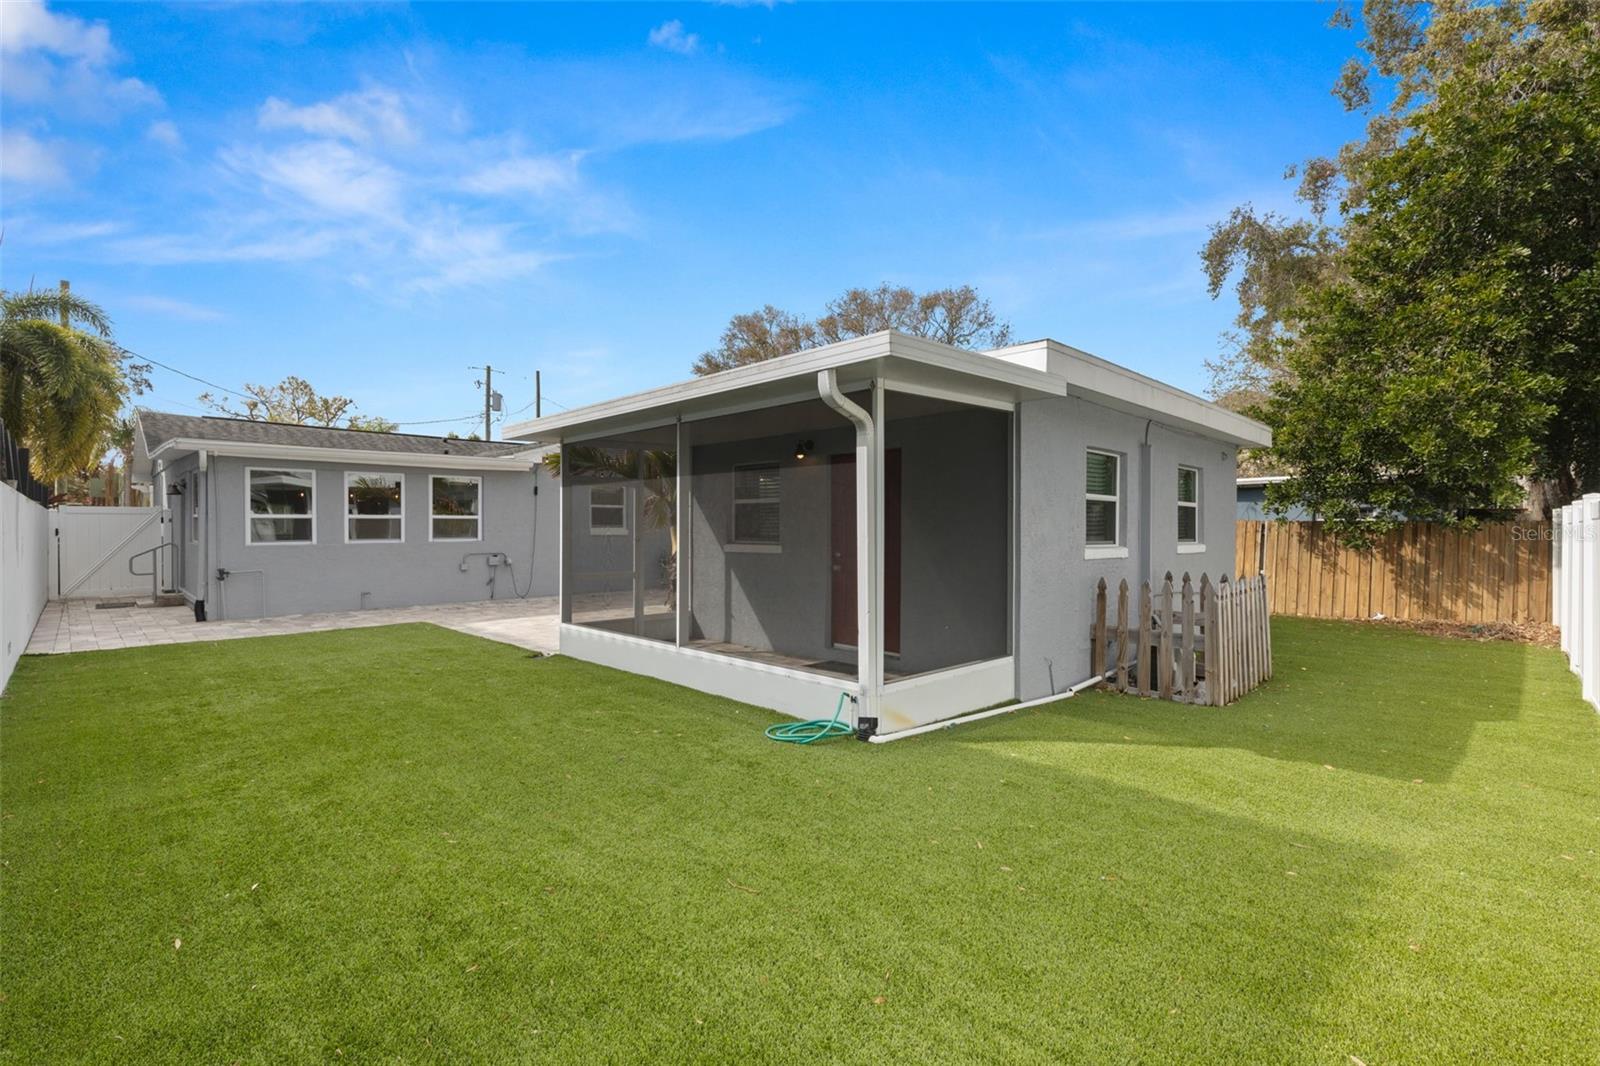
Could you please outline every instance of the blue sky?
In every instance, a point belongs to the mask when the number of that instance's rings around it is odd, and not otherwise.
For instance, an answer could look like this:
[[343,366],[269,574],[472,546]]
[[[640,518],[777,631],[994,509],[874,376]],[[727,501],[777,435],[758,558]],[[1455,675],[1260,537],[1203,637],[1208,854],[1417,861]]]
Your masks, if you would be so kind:
[[[1284,164],[1333,148],[1359,131],[1327,92],[1355,37],[1326,27],[1328,4],[1003,6],[468,5],[252,7],[8,3],[0,22],[4,64],[1,284],[11,289],[65,279],[109,310],[127,347],[228,387],[298,374],[373,413],[404,422],[461,417],[429,431],[468,430],[479,401],[471,365],[500,367],[508,414],[531,402],[533,369],[543,369],[546,397],[567,407],[681,379],[731,315],[767,303],[808,314],[849,285],[978,286],[1024,338],[1050,336],[1198,392],[1232,305],[1207,298],[1197,253],[1208,225],[1238,203],[1290,207]],[[159,369],[145,405],[191,411],[203,386]]]

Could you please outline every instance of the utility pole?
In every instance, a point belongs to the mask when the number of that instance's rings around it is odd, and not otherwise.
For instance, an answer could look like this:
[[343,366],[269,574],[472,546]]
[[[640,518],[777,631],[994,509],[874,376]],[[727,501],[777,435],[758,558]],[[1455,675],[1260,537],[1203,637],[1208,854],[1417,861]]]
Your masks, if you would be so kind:
[[535,415],[536,419],[542,417],[542,400],[541,371],[536,370],[535,375]]
[[484,441],[492,441],[492,424],[491,415],[493,391],[492,386],[492,379],[493,367],[486,365],[484,369],[485,374],[484,383],[485,390],[484,407]]
[[474,383],[483,387],[485,391],[484,398],[484,428],[483,439],[487,441],[492,440],[492,413],[501,411],[503,407],[503,399],[501,395],[493,390],[492,381],[493,367],[487,365],[483,367],[473,367],[468,369],[480,369],[484,371],[484,378]]

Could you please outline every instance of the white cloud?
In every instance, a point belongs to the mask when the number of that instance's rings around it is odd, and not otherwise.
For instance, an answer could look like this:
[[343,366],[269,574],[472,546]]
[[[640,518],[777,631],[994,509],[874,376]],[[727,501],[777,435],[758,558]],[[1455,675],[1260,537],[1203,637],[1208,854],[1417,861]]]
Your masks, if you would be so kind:
[[150,124],[147,128],[145,135],[147,139],[154,143],[173,149],[181,149],[184,144],[183,138],[175,123],[169,120],[160,120]]
[[648,43],[652,46],[685,55],[692,54],[697,51],[700,45],[700,40],[698,34],[686,33],[683,24],[680,20],[674,19],[663,23],[651,30],[648,36]]
[[0,81],[0,91],[11,103],[36,106],[45,111],[96,121],[107,121],[126,111],[163,104],[159,91],[137,78],[116,76],[110,69],[120,60],[106,24],[53,13],[34,0],[6,3],[4,19],[0,19],[0,55],[5,56],[5,76]]
[[348,93],[325,101],[298,107],[278,97],[269,97],[258,112],[258,126],[270,130],[295,130],[317,136],[338,138],[359,144],[381,141],[398,144],[412,143],[415,136],[404,102],[396,92],[382,88],[372,88],[359,92]]
[[35,50],[96,64],[108,63],[114,56],[108,27],[102,22],[90,23],[72,16],[58,15],[48,11],[39,0],[13,0],[6,4],[5,18],[0,20],[0,54],[12,56]]
[[222,320],[226,317],[221,311],[186,301],[157,295],[133,295],[121,298],[117,301],[120,306],[128,307],[186,321],[201,322]]
[[583,156],[575,152],[560,156],[513,156],[472,172],[461,183],[465,191],[487,195],[522,194],[543,195],[572,188],[578,183],[578,164]]
[[401,178],[389,165],[335,141],[310,141],[273,149],[236,150],[224,154],[224,163],[240,174],[257,178],[270,193],[288,193],[293,204],[337,215],[395,216],[401,205]]
[[24,131],[3,128],[0,132],[0,162],[3,166],[3,178],[8,183],[38,185],[65,182],[69,172],[62,155],[62,148],[59,142],[45,142]]

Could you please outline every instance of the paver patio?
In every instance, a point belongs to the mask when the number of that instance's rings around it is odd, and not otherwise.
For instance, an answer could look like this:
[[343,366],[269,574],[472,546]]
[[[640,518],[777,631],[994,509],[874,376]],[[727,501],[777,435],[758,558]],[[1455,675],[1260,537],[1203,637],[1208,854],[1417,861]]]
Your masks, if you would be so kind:
[[429,622],[461,632],[546,653],[557,651],[558,600],[553,597],[507,599],[450,604],[278,616],[264,619],[196,622],[189,606],[99,608],[92,599],[48,602],[31,636],[26,652],[30,654],[56,654],[80,651],[103,650],[377,626],[408,622]]

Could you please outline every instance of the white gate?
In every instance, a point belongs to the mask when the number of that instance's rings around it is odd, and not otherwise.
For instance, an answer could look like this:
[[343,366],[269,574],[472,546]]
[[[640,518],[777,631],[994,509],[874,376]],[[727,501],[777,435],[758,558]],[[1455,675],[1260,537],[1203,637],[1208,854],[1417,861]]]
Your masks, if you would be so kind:
[[[171,587],[171,551],[158,549],[166,538],[169,511],[156,507],[68,506],[52,509],[49,572],[50,598],[55,599],[148,596],[152,593],[152,567],[158,568],[155,578],[160,588]],[[140,574],[130,573],[129,558],[144,553],[135,565]]]

